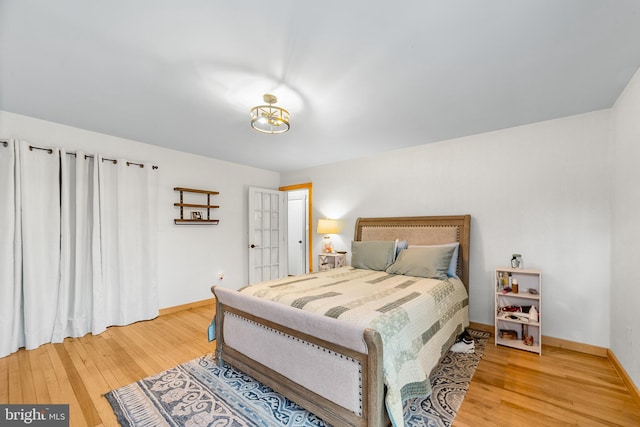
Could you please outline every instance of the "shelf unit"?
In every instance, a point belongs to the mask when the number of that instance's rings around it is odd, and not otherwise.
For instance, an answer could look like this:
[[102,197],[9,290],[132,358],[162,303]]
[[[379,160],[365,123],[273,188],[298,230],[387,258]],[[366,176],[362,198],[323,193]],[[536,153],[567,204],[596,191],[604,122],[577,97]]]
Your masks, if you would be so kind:
[[[180,191],[180,201],[173,205],[180,208],[180,218],[173,219],[175,224],[212,224],[214,225],[219,223],[219,219],[211,219],[210,210],[219,208],[219,205],[211,205],[211,196],[220,194],[216,191],[204,190],[180,187],[175,187],[174,191]],[[193,193],[206,195],[206,204],[184,203],[184,193]],[[206,218],[184,218],[185,208],[192,209],[206,209]]]
[[[542,353],[541,339],[542,333],[542,320],[541,307],[542,293],[541,284],[542,274],[540,270],[534,269],[525,269],[506,267],[495,268],[495,277],[492,284],[495,294],[495,344],[506,346],[540,354]],[[526,319],[527,320],[505,318],[505,312],[501,309],[507,306],[528,306],[535,307],[538,313],[537,321]],[[503,292],[503,285],[500,279],[500,275],[511,275],[512,279],[517,279],[519,293]],[[517,334],[517,339],[502,338],[500,332],[504,330],[513,331]],[[522,335],[533,336],[533,345],[526,345]],[[527,291],[533,288],[538,294],[532,294]]]

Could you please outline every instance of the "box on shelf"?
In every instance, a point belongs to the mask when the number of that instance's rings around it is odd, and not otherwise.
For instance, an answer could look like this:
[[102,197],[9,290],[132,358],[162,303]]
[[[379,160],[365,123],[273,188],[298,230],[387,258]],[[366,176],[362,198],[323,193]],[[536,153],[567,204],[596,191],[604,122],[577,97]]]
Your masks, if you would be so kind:
[[505,339],[516,340],[518,339],[517,332],[513,330],[504,329],[500,329],[500,338]]

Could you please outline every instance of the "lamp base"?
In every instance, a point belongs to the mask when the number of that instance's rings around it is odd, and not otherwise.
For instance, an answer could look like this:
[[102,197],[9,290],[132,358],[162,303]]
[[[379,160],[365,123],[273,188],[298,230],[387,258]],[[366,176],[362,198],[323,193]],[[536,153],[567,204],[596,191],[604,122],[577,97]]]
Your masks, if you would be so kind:
[[326,235],[323,238],[322,245],[322,249],[324,253],[333,253],[333,249],[331,240],[330,236]]

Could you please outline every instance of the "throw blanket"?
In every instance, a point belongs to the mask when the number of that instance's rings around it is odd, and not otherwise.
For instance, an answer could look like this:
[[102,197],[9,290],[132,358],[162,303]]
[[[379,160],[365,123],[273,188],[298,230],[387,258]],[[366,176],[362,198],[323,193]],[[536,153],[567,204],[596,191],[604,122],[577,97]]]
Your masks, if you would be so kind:
[[283,278],[244,287],[240,292],[292,306],[300,309],[351,322],[374,329],[380,333],[383,344],[383,366],[384,382],[387,387],[385,402],[389,416],[394,426],[403,425],[403,401],[411,398],[426,397],[431,393],[429,373],[448,349],[457,335],[468,325],[468,296],[463,284],[459,279],[453,278],[443,281],[432,279],[390,274],[385,272],[344,267],[313,274]]

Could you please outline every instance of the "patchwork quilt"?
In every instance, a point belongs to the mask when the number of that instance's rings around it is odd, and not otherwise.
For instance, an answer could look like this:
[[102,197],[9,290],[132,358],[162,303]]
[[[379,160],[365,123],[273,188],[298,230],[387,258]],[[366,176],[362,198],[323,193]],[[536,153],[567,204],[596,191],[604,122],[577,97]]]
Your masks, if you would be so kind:
[[403,402],[408,399],[428,396],[431,392],[429,374],[452,343],[456,336],[469,324],[468,313],[468,295],[460,278],[450,278],[443,281],[434,279],[390,274],[385,272],[344,267],[302,276],[293,276],[248,286],[239,291],[243,293],[289,305],[296,308],[355,323],[379,331],[383,344],[383,366],[384,382],[387,388],[385,403],[393,426],[403,425]]

